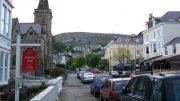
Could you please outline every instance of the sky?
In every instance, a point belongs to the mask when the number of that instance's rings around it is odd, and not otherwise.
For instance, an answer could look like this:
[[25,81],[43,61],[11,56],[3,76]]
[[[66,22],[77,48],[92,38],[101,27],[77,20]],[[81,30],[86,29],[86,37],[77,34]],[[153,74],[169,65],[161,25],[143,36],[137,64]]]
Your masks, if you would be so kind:
[[[49,6],[52,11],[53,15],[52,24],[52,34],[54,35],[66,32],[90,32],[105,33],[128,34],[128,35],[133,34],[137,34],[141,31],[146,30],[145,23],[148,19],[150,12],[151,14],[152,12],[155,17],[160,17],[166,13],[168,11],[180,11],[180,0],[49,0]],[[18,18],[20,22],[33,22],[34,20],[34,9],[36,9],[38,5],[39,1],[40,0],[13,0],[14,7],[13,12],[12,18]]]

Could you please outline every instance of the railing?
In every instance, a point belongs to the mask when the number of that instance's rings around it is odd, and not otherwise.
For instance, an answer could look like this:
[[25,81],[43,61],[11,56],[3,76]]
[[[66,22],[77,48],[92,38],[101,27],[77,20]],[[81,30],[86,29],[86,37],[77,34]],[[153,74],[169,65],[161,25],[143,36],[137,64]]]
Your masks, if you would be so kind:
[[62,82],[63,78],[62,77],[58,77],[55,79],[53,79],[48,82],[49,87],[36,96],[29,101],[59,101],[59,97],[58,96],[62,88]]

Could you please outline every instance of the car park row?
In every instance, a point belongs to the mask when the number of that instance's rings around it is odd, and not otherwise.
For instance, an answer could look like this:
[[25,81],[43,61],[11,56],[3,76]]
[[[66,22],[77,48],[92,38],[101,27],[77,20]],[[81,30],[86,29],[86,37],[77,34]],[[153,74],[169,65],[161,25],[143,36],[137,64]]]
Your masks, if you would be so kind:
[[160,73],[147,72],[130,75],[127,73],[129,75],[124,75],[125,73],[122,75],[115,71],[112,71],[108,74],[100,74],[102,73],[95,74],[84,71],[84,72],[81,77],[77,75],[82,72],[78,71],[80,72],[76,75],[81,79],[82,83],[87,83],[86,81],[90,82],[90,92],[94,97],[99,98],[100,98],[100,101],[180,101],[180,72],[178,71],[158,72]]

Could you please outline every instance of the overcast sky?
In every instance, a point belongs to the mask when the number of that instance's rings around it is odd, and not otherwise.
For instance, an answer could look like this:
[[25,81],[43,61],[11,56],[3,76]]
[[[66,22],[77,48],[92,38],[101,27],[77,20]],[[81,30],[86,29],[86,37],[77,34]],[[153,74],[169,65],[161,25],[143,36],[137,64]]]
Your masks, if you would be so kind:
[[[75,32],[79,31],[84,32],[93,32],[108,33],[131,34],[137,34],[141,31],[145,30],[145,23],[148,19],[149,14],[153,12],[153,16],[160,17],[168,11],[180,11],[180,0],[49,0],[49,6],[52,11],[53,15],[52,26],[52,31],[53,35],[54,35],[65,32]],[[20,22],[33,22],[34,20],[34,9],[36,9],[38,5],[39,0],[13,0],[13,3],[15,7],[13,11],[13,17],[18,17]]]

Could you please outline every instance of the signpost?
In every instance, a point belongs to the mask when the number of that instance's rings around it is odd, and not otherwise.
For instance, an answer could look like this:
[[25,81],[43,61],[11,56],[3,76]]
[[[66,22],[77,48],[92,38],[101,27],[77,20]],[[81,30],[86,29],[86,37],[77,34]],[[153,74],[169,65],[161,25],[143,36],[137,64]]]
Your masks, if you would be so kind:
[[[12,44],[12,46],[16,46],[16,66],[15,81],[15,101],[19,101],[19,88],[21,87],[20,83],[21,81],[21,77],[19,77],[20,67],[20,62],[21,64],[20,59],[21,55],[20,50],[21,52],[21,46],[40,46],[40,44],[21,44],[21,35],[19,34],[17,34],[17,37],[16,44]],[[35,72],[37,69],[37,62],[35,62],[35,60],[37,61],[37,50],[36,53],[33,49],[33,51],[30,49],[27,50],[30,51],[29,55],[28,52],[25,51],[23,57],[24,55],[24,60],[25,58],[24,63],[25,63],[24,66],[25,66],[24,70],[26,71],[30,70],[31,72]],[[31,51],[32,52],[32,56],[30,56],[35,58],[29,58]]]
[[36,72],[37,70],[37,58],[38,54],[37,50],[35,50],[32,48],[28,48],[24,50],[22,54],[22,61],[23,59],[22,66],[22,72]]

